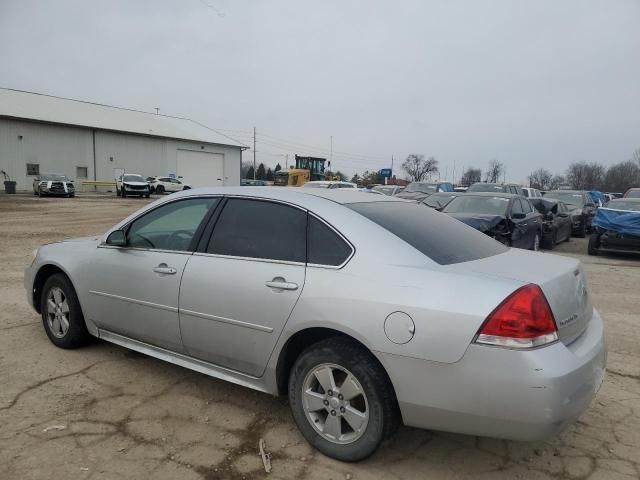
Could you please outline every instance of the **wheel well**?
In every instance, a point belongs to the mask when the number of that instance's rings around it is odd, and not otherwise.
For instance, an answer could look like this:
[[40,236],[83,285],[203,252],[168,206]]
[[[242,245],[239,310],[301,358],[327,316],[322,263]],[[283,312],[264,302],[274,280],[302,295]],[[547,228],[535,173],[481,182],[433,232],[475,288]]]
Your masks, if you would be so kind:
[[[276,370],[276,378],[279,395],[287,395],[289,378],[293,365],[300,354],[313,344],[331,337],[340,337],[348,339],[370,352],[366,346],[351,336],[339,331],[328,328],[317,327],[303,330],[293,335],[287,342],[280,353]],[[376,361],[385,375],[393,392],[394,398],[397,406],[397,399],[395,399],[395,391],[386,371],[383,366],[372,353],[372,357]]]
[[60,273],[64,274],[63,270],[58,267],[54,265],[44,265],[40,269],[36,275],[34,282],[32,296],[33,294],[33,303],[34,307],[38,313],[41,313],[40,302],[43,287],[48,278],[55,274]]

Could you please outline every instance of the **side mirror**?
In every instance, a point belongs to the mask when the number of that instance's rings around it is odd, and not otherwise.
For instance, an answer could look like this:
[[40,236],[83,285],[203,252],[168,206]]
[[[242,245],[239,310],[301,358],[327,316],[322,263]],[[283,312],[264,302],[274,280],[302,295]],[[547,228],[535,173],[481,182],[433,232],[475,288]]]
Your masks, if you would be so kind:
[[106,244],[112,246],[117,246],[121,247],[127,245],[126,233],[122,230],[115,230],[109,234],[106,240]]
[[526,218],[526,214],[524,213],[513,213],[512,216],[513,219],[522,219]]

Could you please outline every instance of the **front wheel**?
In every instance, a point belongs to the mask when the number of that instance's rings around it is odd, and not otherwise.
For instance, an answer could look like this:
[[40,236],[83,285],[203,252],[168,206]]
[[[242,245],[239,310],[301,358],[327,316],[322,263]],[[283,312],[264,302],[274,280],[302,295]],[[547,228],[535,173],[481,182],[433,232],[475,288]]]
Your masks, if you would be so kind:
[[48,337],[53,344],[61,348],[72,349],[80,347],[88,343],[90,337],[76,293],[69,279],[63,274],[54,274],[46,281],[42,290],[41,303],[41,313],[44,327]]
[[397,426],[399,415],[394,393],[388,377],[377,361],[366,349],[347,339],[335,337],[317,343],[311,346],[298,357],[291,372],[288,389],[290,406],[296,424],[307,441],[325,455],[343,461],[354,462],[366,458],[375,452],[383,440],[389,437]]
[[156,193],[159,195],[163,195],[165,191],[165,190],[164,186],[160,185],[159,184],[156,188]]
[[557,242],[557,234],[556,230],[553,230],[551,234],[551,235],[544,237],[543,236],[542,247],[548,250],[552,250]]

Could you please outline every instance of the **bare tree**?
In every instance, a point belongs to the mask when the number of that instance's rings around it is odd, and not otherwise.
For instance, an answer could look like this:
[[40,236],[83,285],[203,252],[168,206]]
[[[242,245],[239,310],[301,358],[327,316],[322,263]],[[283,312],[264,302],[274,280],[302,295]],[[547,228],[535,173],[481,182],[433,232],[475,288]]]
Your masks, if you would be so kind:
[[425,160],[423,155],[415,154],[410,154],[403,163],[402,167],[409,175],[412,181],[421,181],[429,178],[434,173],[438,173],[438,161],[432,156]]
[[476,169],[470,166],[463,174],[460,181],[462,185],[469,186],[473,184],[481,181],[481,177],[482,173],[480,169]]
[[639,148],[635,150],[632,155],[632,161],[637,163],[640,164],[640,148]]
[[493,183],[498,183],[501,177],[504,172],[504,164],[497,160],[498,159],[494,159],[490,162],[489,167],[485,173],[486,182]]
[[640,186],[640,167],[635,161],[627,161],[613,165],[607,169],[602,187],[603,191],[614,192],[625,192],[628,188]]
[[555,175],[551,178],[549,186],[549,190],[555,190],[557,189],[562,185],[566,183],[566,178],[563,176],[559,175]]
[[543,168],[541,168],[531,173],[528,177],[530,187],[535,188],[541,190],[547,190],[551,187],[552,176],[551,172]]
[[596,188],[600,188],[603,182],[605,173],[604,167],[596,162],[589,164],[585,162],[577,162],[570,165],[567,171],[567,181],[574,189],[581,190],[591,190]]

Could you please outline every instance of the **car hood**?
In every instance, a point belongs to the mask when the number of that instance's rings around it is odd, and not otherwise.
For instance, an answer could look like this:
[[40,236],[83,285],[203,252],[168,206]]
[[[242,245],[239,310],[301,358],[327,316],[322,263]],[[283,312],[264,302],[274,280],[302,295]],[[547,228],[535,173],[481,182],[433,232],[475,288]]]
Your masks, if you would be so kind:
[[96,243],[100,241],[101,236],[89,236],[85,237],[81,237],[66,239],[62,240],[61,243],[77,242],[86,243]]
[[449,213],[450,216],[480,231],[488,231],[495,227],[502,221],[507,218],[503,215],[478,214],[470,213]]
[[131,181],[124,181],[123,183],[127,185],[136,186],[147,186],[148,184],[147,182]]
[[398,193],[395,196],[399,198],[407,199],[412,200],[422,200],[428,197],[432,193],[416,192],[407,192],[403,191]]

